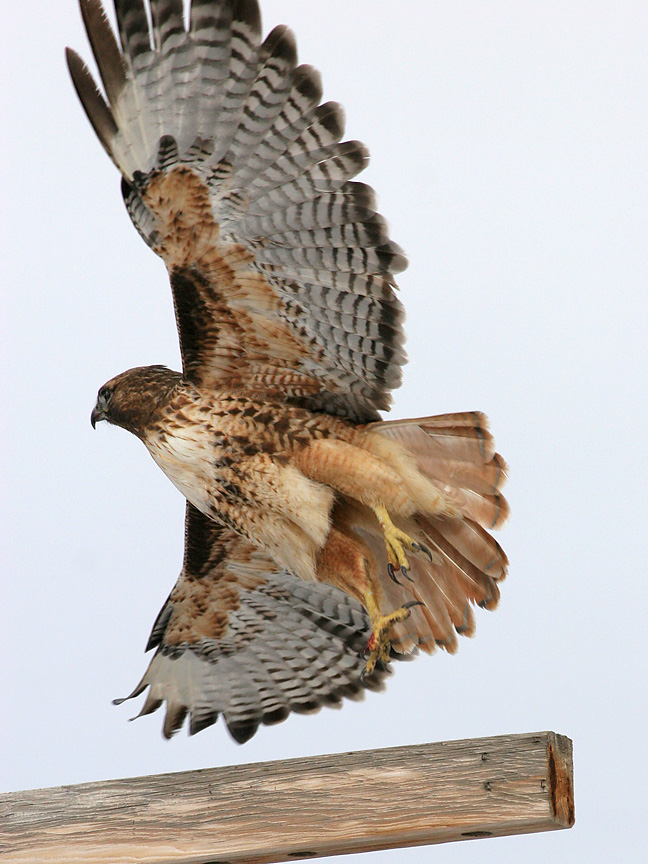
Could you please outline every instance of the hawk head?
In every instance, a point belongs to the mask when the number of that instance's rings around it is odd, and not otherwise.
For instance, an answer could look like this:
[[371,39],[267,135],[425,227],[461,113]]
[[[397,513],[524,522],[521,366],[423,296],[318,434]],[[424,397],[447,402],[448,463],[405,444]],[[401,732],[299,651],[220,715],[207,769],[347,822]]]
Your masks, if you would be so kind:
[[91,422],[94,429],[97,422],[104,420],[121,427],[140,437],[149,426],[158,410],[166,404],[171,394],[182,378],[180,374],[160,365],[137,367],[120,374],[109,381],[100,388],[95,406],[91,414]]

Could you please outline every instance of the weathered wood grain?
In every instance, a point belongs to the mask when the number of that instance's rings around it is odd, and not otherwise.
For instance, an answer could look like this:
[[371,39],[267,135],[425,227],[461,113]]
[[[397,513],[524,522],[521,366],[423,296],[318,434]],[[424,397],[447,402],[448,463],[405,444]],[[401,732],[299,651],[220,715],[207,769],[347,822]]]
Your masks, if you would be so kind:
[[0,795],[0,863],[5,864],[49,864],[53,862],[103,864],[260,864],[337,854],[567,828],[574,822],[571,740],[552,731],[384,749],[67,786]]

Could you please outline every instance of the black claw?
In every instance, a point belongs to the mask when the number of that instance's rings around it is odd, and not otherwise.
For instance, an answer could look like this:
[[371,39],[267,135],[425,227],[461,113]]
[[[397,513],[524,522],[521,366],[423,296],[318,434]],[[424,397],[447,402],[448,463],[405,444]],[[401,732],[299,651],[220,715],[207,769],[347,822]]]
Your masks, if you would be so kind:
[[408,601],[407,603],[403,604],[402,608],[407,609],[414,608],[412,607],[419,606],[424,606],[425,604],[421,601],[413,600],[415,601]]
[[408,581],[413,582],[414,582],[414,580],[411,576],[410,578],[407,567],[403,565],[402,567],[401,565],[401,573]]
[[387,568],[388,573],[390,577],[396,584],[401,585],[403,584],[397,579],[393,565],[390,563],[388,563]]
[[413,542],[412,547],[415,551],[420,552],[426,555],[429,559],[431,563],[434,563],[433,558],[431,552],[428,547],[423,544],[418,542]]
[[428,557],[431,563],[433,564],[435,563],[433,557],[433,556],[430,550],[427,546],[421,546],[422,550]]

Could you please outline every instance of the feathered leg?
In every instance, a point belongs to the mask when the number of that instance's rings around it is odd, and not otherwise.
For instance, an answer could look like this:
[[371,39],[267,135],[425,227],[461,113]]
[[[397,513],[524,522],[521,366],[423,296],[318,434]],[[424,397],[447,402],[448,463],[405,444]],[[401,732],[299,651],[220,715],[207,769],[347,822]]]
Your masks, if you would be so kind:
[[[386,461],[382,456],[370,451],[367,446],[359,446],[336,439],[321,439],[314,442],[295,456],[294,464],[309,478],[332,487],[338,492],[372,509],[383,533],[387,554],[389,575],[394,579],[396,568],[406,577],[410,568],[405,552],[405,547],[418,551],[428,551],[405,532],[395,526],[391,514],[404,517],[412,516],[419,508],[419,502],[404,482],[402,474]],[[418,479],[419,497],[423,499],[426,514],[436,516],[460,516],[459,512],[440,490],[420,475]],[[364,440],[360,438],[359,443],[364,445]]]

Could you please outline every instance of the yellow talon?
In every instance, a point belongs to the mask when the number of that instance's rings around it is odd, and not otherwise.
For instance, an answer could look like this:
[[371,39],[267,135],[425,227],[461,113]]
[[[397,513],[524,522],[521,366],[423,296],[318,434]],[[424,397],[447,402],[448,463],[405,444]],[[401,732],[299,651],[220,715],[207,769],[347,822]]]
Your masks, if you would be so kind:
[[371,674],[378,663],[387,664],[390,658],[391,638],[390,640],[392,626],[405,620],[411,615],[410,607],[421,604],[417,601],[409,602],[387,615],[381,615],[373,589],[369,587],[364,595],[364,602],[370,617],[371,627],[371,635],[363,652],[366,659],[366,665],[361,677],[363,678]]
[[395,526],[390,517],[385,507],[379,505],[374,511],[382,529],[387,550],[388,564],[388,569],[393,579],[394,568],[399,569],[405,577],[410,567],[403,547],[405,546],[419,552],[422,547],[406,533]]

